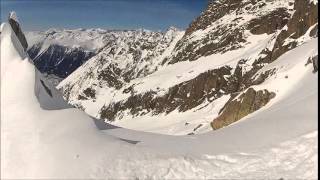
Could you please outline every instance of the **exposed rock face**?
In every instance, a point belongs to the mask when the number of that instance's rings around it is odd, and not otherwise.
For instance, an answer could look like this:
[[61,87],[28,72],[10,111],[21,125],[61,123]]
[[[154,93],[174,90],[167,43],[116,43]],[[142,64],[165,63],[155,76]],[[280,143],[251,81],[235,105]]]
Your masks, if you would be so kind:
[[176,85],[170,88],[165,94],[161,96],[157,95],[157,92],[152,91],[142,94],[135,94],[132,91],[133,87],[125,89],[126,93],[130,93],[134,94],[124,101],[122,101],[103,107],[100,113],[102,119],[106,119],[109,121],[114,121],[116,117],[121,118],[118,113],[120,113],[128,109],[132,115],[136,116],[145,114],[151,112],[155,115],[162,113],[169,113],[176,109],[178,109],[181,113],[194,108],[206,101],[210,102],[220,97],[227,91],[227,80],[223,77],[230,74],[230,67],[223,67],[221,68],[212,70],[201,74],[195,78],[191,80]]
[[312,61],[314,69],[314,72],[318,72],[318,55],[314,57],[313,56]]
[[11,26],[11,27],[15,33],[24,49],[26,51],[27,47],[28,49],[28,44],[24,34],[18,22],[16,17],[15,12],[11,12],[9,16],[8,21]]
[[123,85],[123,81],[120,80],[121,74],[121,69],[120,69],[113,64],[110,64],[108,67],[98,72],[98,80],[105,81],[108,85],[108,87],[114,87],[116,89],[120,89]]
[[[318,5],[306,0],[295,0],[294,5],[294,13],[290,19],[286,26],[280,33],[277,37],[273,49],[271,50],[266,49],[264,53],[267,56],[255,62],[255,64],[262,63],[269,63],[274,61],[280,56],[286,52],[296,47],[299,43],[298,38],[303,37],[301,36],[307,35],[313,37],[317,36],[318,27],[317,22],[318,24]],[[310,33],[306,34],[309,29],[310,29]]]
[[311,57],[309,57],[309,58],[306,65],[311,64],[313,65],[313,73],[319,72],[318,71],[318,55]]
[[52,93],[48,87],[46,85],[43,80],[40,80],[41,83],[44,88],[50,97],[52,97]]
[[[270,34],[275,32],[275,31],[280,29],[286,25],[290,16],[290,14],[286,11],[289,11],[285,8],[279,8],[265,15],[255,19],[251,20],[248,24],[248,28],[252,34],[261,34],[265,33]],[[261,6],[262,6],[266,4],[261,4]]]
[[316,24],[310,32],[310,36],[313,37],[318,37],[318,24]]
[[228,0],[221,1],[210,1],[206,10],[190,24],[186,31],[186,36],[189,35],[198,30],[204,30],[210,25],[217,20],[237,9],[240,8],[241,2],[242,1],[229,0]]
[[[253,34],[261,34],[265,33],[270,34],[275,32],[287,24],[290,14],[291,8],[290,10],[288,3],[291,1],[264,1],[248,0],[244,1],[234,0],[218,0],[209,2],[208,8],[198,18],[193,21],[183,37],[179,42],[175,48],[177,53],[170,59],[170,64],[182,61],[194,61],[201,57],[217,53],[222,53],[242,47],[247,41],[247,35],[246,30],[249,30]],[[278,6],[278,8],[274,8],[274,6]]]
[[[261,54],[265,54],[265,56],[256,60],[253,64],[251,70],[247,72],[243,72],[241,68],[241,62],[240,60],[231,78],[235,78],[237,83],[241,84],[243,86],[237,86],[238,91],[241,91],[246,88],[250,88],[245,92],[235,101],[232,97],[222,110],[221,114],[210,124],[214,130],[221,128],[239,120],[243,117],[259,109],[269,102],[269,100],[275,97],[275,93],[266,90],[257,92],[249,87],[253,85],[257,85],[263,83],[265,79],[272,75],[276,72],[276,69],[271,69],[256,76],[256,72],[264,66],[264,65],[272,62],[285,53],[304,42],[298,39],[302,37],[317,37],[318,27],[317,23],[318,19],[318,13],[317,4],[302,0],[295,0],[294,7],[295,12],[289,20],[287,24],[279,33],[276,37],[274,45],[271,51],[267,48],[262,51]],[[309,58],[308,63],[312,63],[314,70],[313,72],[317,72],[318,68],[318,55]],[[251,28],[251,33],[255,33],[256,29],[253,32]]]
[[95,53],[84,49],[80,47],[75,47],[75,48],[63,46],[55,44],[50,45],[46,50],[40,52],[42,47],[42,43],[38,43],[40,44],[33,45],[28,51],[29,56],[33,61],[35,65],[41,73],[52,74],[57,76],[61,78],[65,78],[66,77],[79,67],[90,58],[95,55]]
[[239,120],[245,116],[259,109],[268,103],[271,99],[275,97],[275,93],[264,90],[255,91],[253,88],[249,88],[248,90],[235,99],[231,98],[221,110],[221,114],[215,119],[212,121],[211,125],[214,130],[227,126]]
[[[276,33],[273,39],[274,42],[272,48],[268,47],[260,52],[261,57],[253,62],[251,70],[247,72],[241,72],[244,74],[239,83],[245,85],[242,87],[247,88],[253,85],[261,84],[266,78],[274,74],[274,70],[267,71],[263,74],[260,74],[258,78],[256,78],[255,73],[265,65],[274,61],[279,57],[288,51],[303,43],[303,40],[298,40],[304,37],[317,37],[318,27],[317,23],[318,21],[318,4],[313,3],[309,1],[301,0],[296,0],[291,3],[294,7],[294,12],[291,18],[289,18],[285,26],[280,25],[283,27],[279,33]],[[281,11],[281,9],[277,9]]]

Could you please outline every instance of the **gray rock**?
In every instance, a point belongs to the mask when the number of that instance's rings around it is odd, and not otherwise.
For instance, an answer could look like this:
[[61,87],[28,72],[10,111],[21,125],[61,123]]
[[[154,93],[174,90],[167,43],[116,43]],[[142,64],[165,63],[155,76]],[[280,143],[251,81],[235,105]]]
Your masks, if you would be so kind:
[[9,16],[8,21],[11,27],[15,33],[17,37],[24,49],[26,51],[27,47],[28,49],[28,44],[24,34],[22,31],[20,26],[19,23],[18,23],[16,18],[14,18],[12,17],[16,17],[11,15],[15,12],[11,12]]

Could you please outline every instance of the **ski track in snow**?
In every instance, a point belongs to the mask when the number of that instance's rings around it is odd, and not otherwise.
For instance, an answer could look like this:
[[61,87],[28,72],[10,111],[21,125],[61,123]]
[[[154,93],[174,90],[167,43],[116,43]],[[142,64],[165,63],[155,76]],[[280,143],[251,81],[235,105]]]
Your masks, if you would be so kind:
[[[125,178],[129,173],[131,177],[150,179],[156,179],[163,178],[170,179],[178,177],[182,179],[196,179],[219,178],[227,177],[231,179],[245,178],[260,179],[279,179],[281,178],[288,179],[293,177],[297,179],[312,179],[317,172],[317,140],[318,132],[316,131],[293,140],[284,142],[270,149],[262,149],[244,153],[213,155],[204,155],[199,158],[188,156],[180,156],[176,157],[166,156],[159,156],[152,154],[130,154],[136,158],[134,161],[130,155],[124,158],[120,155],[115,157],[100,160],[101,165],[96,169],[96,173],[105,177],[110,177]],[[105,162],[114,162],[113,167],[105,167]],[[136,168],[143,164],[144,168]],[[291,157],[294,153],[298,156]]]

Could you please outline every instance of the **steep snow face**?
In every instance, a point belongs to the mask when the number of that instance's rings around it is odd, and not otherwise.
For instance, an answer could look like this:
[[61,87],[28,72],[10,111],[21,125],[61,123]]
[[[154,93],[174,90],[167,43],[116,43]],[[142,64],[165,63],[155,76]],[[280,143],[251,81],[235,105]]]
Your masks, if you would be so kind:
[[[79,165],[79,159],[88,160],[87,162],[94,162],[95,158],[91,159],[91,153],[86,153],[88,150],[92,152],[96,150],[102,152],[108,152],[107,148],[118,145],[108,145],[113,142],[112,138],[104,136],[95,129],[95,125],[89,117],[75,109],[69,109],[57,111],[48,111],[41,109],[34,92],[35,72],[34,68],[27,58],[23,59],[21,55],[25,53],[20,43],[8,24],[2,24],[1,31],[1,125],[1,178],[45,178],[58,177],[62,178],[69,177],[89,177],[88,171],[84,173],[88,166]],[[63,161],[67,162],[68,166],[60,166]],[[81,137],[82,141],[76,140]],[[103,148],[98,148],[103,144]],[[105,143],[99,144],[99,141]],[[68,172],[64,171],[68,168]]]
[[[196,136],[170,136],[139,132],[118,128],[98,131],[92,121],[83,113],[75,109],[69,109],[50,111],[41,109],[37,99],[34,95],[35,75],[34,67],[29,63],[27,58],[22,58],[21,54],[26,54],[8,24],[1,24],[1,178],[6,179],[97,179],[113,178],[140,179],[200,179],[240,179],[244,177],[251,179],[315,179],[317,175],[317,91],[317,73],[313,74],[311,65],[304,66],[307,56],[301,52],[313,53],[317,46],[316,40],[311,41],[291,51],[262,71],[288,64],[283,70],[289,72],[289,77],[299,72],[302,78],[293,78],[289,90],[270,107],[251,115],[244,120],[220,130]],[[122,141],[130,139],[132,144]],[[283,79],[281,75],[273,78]]]
[[[98,54],[89,60],[56,87],[62,90],[65,98],[69,103],[83,110],[92,116],[118,126],[139,130],[175,135],[196,134],[210,131],[212,129],[210,123],[220,115],[226,103],[235,100],[246,92],[248,88],[263,84],[269,77],[277,73],[275,69],[262,72],[257,72],[266,65],[276,60],[281,55],[295,47],[310,41],[317,37],[311,34],[317,27],[314,14],[316,5],[312,5],[299,0],[246,1],[223,0],[211,2],[201,16],[193,21],[185,33],[178,33],[173,39],[165,51],[162,45],[156,46],[150,56],[149,52],[131,53],[130,48],[119,49],[106,47]],[[278,98],[277,92],[281,91],[268,86],[261,86],[271,94],[275,94],[277,100]],[[307,59],[317,53],[306,53]],[[300,24],[299,18],[309,23]],[[166,36],[173,37],[169,30]],[[261,107],[248,107],[256,110]],[[307,14],[311,8],[313,13]],[[291,32],[298,37],[291,36]]]

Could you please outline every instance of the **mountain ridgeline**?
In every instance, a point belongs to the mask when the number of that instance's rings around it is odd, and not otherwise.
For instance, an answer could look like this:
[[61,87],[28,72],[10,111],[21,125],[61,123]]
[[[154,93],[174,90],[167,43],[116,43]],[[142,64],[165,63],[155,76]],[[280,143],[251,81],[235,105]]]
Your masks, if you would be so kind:
[[[29,53],[38,68],[43,72],[65,78],[57,87],[62,91],[66,100],[71,104],[83,110],[92,116],[112,124],[130,128],[136,128],[136,124],[158,122],[162,125],[161,120],[165,117],[172,117],[172,122],[166,124],[167,129],[174,129],[167,134],[194,134],[204,132],[210,129],[216,130],[229,125],[258,110],[266,105],[277,96],[276,90],[267,86],[265,82],[276,77],[281,68],[263,69],[287,52],[318,36],[318,2],[314,0],[217,0],[209,2],[207,7],[189,26],[184,32],[171,27],[165,32],[153,32],[145,30],[124,31],[88,30],[57,30],[28,35],[31,39],[40,35],[42,39],[29,48]],[[317,53],[309,59],[317,72]],[[74,42],[71,45],[63,42]],[[183,128],[188,129],[181,133]]]
[[[152,58],[161,53],[170,43],[178,30],[172,27],[166,33],[158,32],[153,32],[141,29],[139,30],[127,30],[123,31],[117,30],[88,29],[64,30],[51,29],[45,32],[31,32],[27,34],[27,36],[33,44],[28,50],[28,54],[33,60],[35,65],[41,72],[57,76],[61,78],[65,78],[90,58],[97,55],[101,52],[107,53],[109,57],[113,57],[120,59],[132,59],[137,62],[140,61],[145,61],[142,59]],[[132,73],[129,69],[127,73],[128,79]],[[142,68],[139,73],[145,73]],[[104,51],[108,49],[108,53]]]

